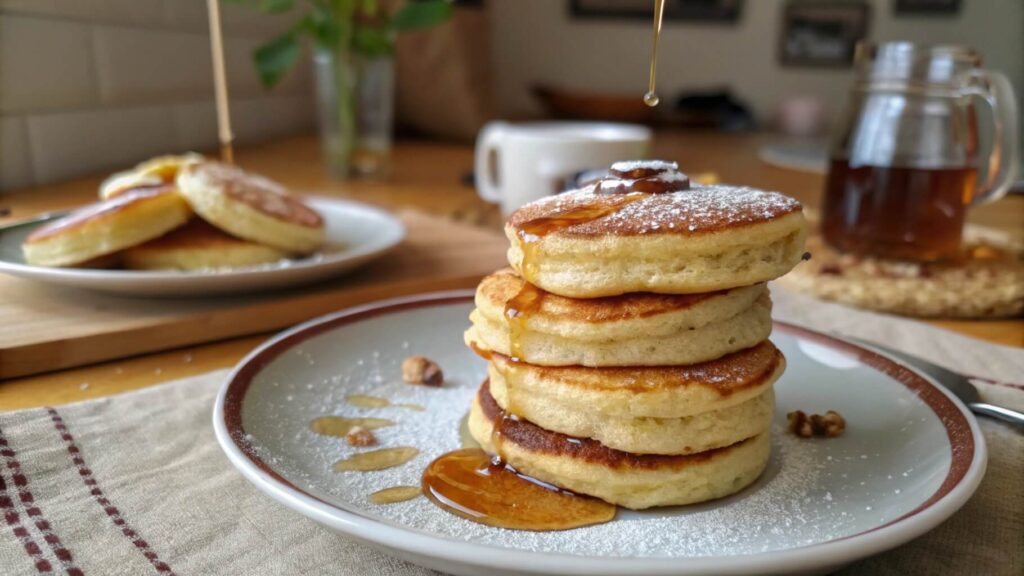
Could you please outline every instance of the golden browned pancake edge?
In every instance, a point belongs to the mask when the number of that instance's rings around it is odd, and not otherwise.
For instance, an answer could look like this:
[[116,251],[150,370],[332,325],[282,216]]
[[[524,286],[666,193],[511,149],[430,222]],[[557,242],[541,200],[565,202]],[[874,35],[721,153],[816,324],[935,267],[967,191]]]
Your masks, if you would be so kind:
[[[674,295],[649,293],[632,293],[615,296],[585,299],[572,299],[545,291],[539,308],[531,316],[543,315],[555,321],[568,320],[591,323],[599,323],[644,318],[669,312],[683,310],[728,294],[730,289],[703,293]],[[512,268],[504,268],[485,277],[478,286],[477,293],[496,307],[503,307],[518,294],[525,284],[525,280]]]
[[198,179],[210,191],[217,190],[226,197],[239,202],[267,216],[286,223],[311,228],[319,228],[323,226],[322,216],[292,195],[281,185],[264,177],[246,172],[238,167],[217,162],[207,161],[187,164],[180,169],[179,175]]
[[498,370],[506,370],[512,365],[534,372],[542,381],[589,389],[623,391],[642,393],[668,389],[698,386],[714,390],[718,395],[725,397],[747,389],[760,387],[772,378],[784,360],[782,353],[770,341],[766,340],[756,346],[709,361],[690,365],[675,366],[595,367],[573,366],[547,366],[531,365],[514,361],[506,355],[491,351],[484,352],[477,347],[472,347],[481,357],[489,358]]
[[[526,420],[511,419],[502,423],[502,441],[512,443],[528,451],[567,457],[615,469],[638,469],[643,470],[680,468],[710,461],[725,455],[732,449],[743,445],[750,438],[728,446],[697,453],[683,455],[635,454],[609,448],[592,439],[572,438],[563,434],[544,429]],[[485,380],[478,391],[477,400],[484,416],[493,423],[504,417],[504,412],[491,395],[489,389],[489,381]]]
[[165,195],[178,193],[174,185],[166,184],[156,186],[137,188],[119,195],[114,198],[79,209],[58,220],[40,226],[27,236],[24,242],[30,244],[41,242],[56,236],[82,227],[125,211],[132,210],[133,206],[144,203],[151,199]]

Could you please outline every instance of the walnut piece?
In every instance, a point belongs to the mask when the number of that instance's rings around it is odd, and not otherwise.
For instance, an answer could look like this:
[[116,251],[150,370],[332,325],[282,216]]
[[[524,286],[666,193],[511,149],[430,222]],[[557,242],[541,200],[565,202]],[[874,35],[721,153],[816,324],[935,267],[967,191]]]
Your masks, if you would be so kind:
[[787,414],[789,431],[801,438],[820,437],[834,438],[842,435],[845,429],[845,420],[837,411],[829,410],[824,415],[814,414],[808,415],[802,411],[798,410]]
[[355,426],[347,433],[345,437],[348,444],[355,447],[365,447],[374,445],[377,443],[377,439],[371,430],[362,426]]
[[422,356],[410,356],[404,360],[401,366],[402,378],[406,383],[437,387],[442,386],[444,379],[443,373],[440,367],[434,361]]

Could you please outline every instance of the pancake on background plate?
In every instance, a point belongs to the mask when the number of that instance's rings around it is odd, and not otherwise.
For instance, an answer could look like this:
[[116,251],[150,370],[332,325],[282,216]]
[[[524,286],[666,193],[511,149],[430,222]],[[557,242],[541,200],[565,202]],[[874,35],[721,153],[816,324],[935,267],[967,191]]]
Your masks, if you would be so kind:
[[249,173],[235,166],[208,161],[183,165],[178,172],[176,181],[178,188],[198,215],[208,222],[236,237],[276,248],[294,254],[308,254],[320,247],[324,240],[324,224],[320,215],[292,194],[283,186],[266,178]]
[[51,267],[76,266],[158,237],[186,223],[192,215],[187,203],[172,184],[154,187],[134,189],[109,200],[81,208],[64,217],[35,229],[25,240],[22,247],[26,261],[31,265]]
[[156,186],[164,184],[174,183],[178,172],[182,166],[188,163],[204,161],[204,157],[192,152],[181,155],[168,155],[155,157],[141,163],[129,170],[113,174],[102,182],[99,188],[100,198],[109,199],[135,188]]
[[288,257],[287,253],[276,248],[255,243],[229,235],[200,219],[194,219],[189,223],[149,242],[126,249],[122,254],[122,262],[126,268],[141,270],[193,270],[246,267],[276,262]]

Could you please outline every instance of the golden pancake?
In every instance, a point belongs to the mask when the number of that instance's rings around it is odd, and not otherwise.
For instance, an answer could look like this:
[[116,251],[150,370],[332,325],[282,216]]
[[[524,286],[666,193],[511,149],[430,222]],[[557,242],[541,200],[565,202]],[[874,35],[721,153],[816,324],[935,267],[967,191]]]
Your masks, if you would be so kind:
[[126,268],[142,270],[193,270],[246,267],[280,261],[288,256],[285,252],[275,248],[254,243],[231,236],[200,219],[195,219],[189,223],[161,237],[128,249],[122,253],[122,260]]
[[[504,227],[511,244],[508,254],[509,263],[531,283],[547,291],[569,297],[589,298],[645,291],[670,294],[699,293],[750,285],[774,279],[786,273],[801,259],[807,226],[799,202],[782,194],[745,187],[691,184],[676,172],[658,172],[648,177],[636,179],[613,177],[584,188],[535,201],[514,212]],[[617,174],[633,174],[628,169]]]
[[772,384],[784,371],[784,357],[767,341],[757,346],[710,362],[688,366],[608,368],[560,367],[542,367],[514,361],[500,354],[488,354],[490,390],[498,405],[505,411],[526,419],[545,429],[576,437],[592,438],[611,448],[633,453],[686,454],[727,445],[759,433],[769,426],[773,410]]
[[146,242],[186,223],[192,214],[186,202],[171,184],[158,187],[136,189],[113,198],[75,211],[65,217],[37,228],[24,241],[23,250],[26,261],[32,265],[53,267],[74,266]]
[[486,381],[473,402],[468,421],[469,432],[485,450],[500,457],[517,470],[536,479],[579,493],[597,497],[612,503],[634,509],[695,503],[733,494],[754,482],[766,467],[770,453],[770,432],[766,431],[729,446],[687,455],[634,454],[609,448],[594,440],[576,438],[546,430],[526,420],[508,418],[491,396]]
[[237,167],[217,162],[188,163],[179,170],[176,182],[179,188],[197,214],[207,221],[234,236],[297,254],[307,254],[319,248],[324,239],[324,225],[321,216],[279,184],[263,177],[248,173]]
[[[509,318],[510,306],[522,290],[530,289],[518,275],[509,270],[502,270],[485,278],[478,287],[475,300],[477,307],[470,316],[472,327],[466,332],[465,340],[483,350],[497,352],[532,364],[552,366],[674,366],[702,362],[754,346],[768,337],[771,330],[771,304],[766,285],[761,284],[704,294],[684,295],[633,294],[589,300],[575,299],[539,292],[533,310],[517,319]],[[513,337],[517,350],[513,354]]]
[[102,182],[99,189],[100,198],[109,199],[135,188],[153,186],[162,184],[173,183],[180,168],[188,163],[203,161],[203,156],[192,152],[181,155],[175,155],[159,156],[141,163],[130,170],[113,174]]

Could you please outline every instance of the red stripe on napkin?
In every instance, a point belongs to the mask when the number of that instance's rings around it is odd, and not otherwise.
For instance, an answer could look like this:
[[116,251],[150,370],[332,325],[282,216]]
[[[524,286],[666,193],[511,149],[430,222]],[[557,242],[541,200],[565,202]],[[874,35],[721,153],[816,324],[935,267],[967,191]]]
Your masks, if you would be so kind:
[[[0,474],[0,511],[4,516],[5,522],[22,545],[26,553],[33,561],[38,573],[53,573],[52,563],[44,556],[44,552],[29,531],[34,527],[69,576],[83,576],[84,572],[74,564],[73,556],[53,531],[52,525],[44,516],[41,508],[35,504],[35,499],[29,488],[29,479],[22,469],[16,453],[0,429],[0,455],[10,476],[10,485]],[[28,518],[27,523],[22,518],[22,513]]]
[[96,502],[110,518],[113,523],[133,545],[154,567],[158,572],[167,576],[176,576],[168,564],[160,560],[157,554],[150,546],[128,523],[119,510],[106,496],[84,460],[84,454],[78,446],[59,413],[49,406],[47,409],[55,428],[65,442],[69,456],[76,467],[80,476]]

